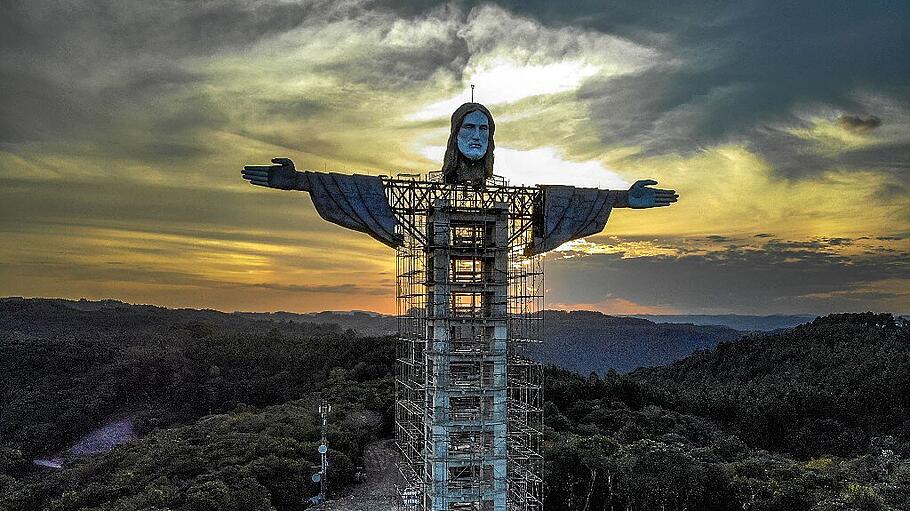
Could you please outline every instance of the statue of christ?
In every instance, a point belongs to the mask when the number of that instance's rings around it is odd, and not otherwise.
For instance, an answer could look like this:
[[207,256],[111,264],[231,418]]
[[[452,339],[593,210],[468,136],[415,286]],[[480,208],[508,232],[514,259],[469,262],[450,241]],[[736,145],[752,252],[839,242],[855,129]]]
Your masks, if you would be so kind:
[[[397,248],[403,240],[397,228],[399,222],[388,203],[385,191],[386,180],[378,176],[352,175],[297,170],[289,158],[274,158],[271,165],[246,165],[242,171],[242,177],[254,185],[279,189],[309,192],[317,210],[323,219],[350,229],[366,233],[390,247]],[[627,190],[607,190],[557,185],[537,185],[543,192],[543,200],[536,207],[540,208],[534,243],[528,250],[529,255],[540,254],[556,248],[565,242],[602,232],[613,207],[641,209],[669,206],[677,201],[678,195],[674,190],[651,188],[657,181],[646,179],[637,181]],[[444,184],[467,185],[479,190],[493,174],[495,125],[492,115],[486,107],[478,103],[464,103],[451,116],[451,129],[441,171]]]

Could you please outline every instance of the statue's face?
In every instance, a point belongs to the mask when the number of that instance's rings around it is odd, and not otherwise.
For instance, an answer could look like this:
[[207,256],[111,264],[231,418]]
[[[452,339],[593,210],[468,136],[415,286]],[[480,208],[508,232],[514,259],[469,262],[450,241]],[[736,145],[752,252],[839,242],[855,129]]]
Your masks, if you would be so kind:
[[478,160],[484,157],[488,148],[489,142],[489,121],[486,115],[479,111],[473,111],[465,117],[457,136],[457,143],[459,151],[467,158],[471,160]]

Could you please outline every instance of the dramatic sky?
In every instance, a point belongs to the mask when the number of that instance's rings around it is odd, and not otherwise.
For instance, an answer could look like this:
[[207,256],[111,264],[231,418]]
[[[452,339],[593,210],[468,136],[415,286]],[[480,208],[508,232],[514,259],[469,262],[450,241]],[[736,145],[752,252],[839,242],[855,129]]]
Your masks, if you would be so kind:
[[550,307],[595,309],[613,313],[819,313],[866,310],[910,313],[910,2],[737,2],[552,2],[466,3],[254,0],[167,1],[75,0],[65,2],[4,0],[0,10],[0,295],[111,298],[140,303],[235,310],[394,310],[394,252],[370,238],[321,221],[306,194],[253,188],[238,176],[243,163],[265,163],[273,156],[291,156],[300,168],[378,174],[438,169],[452,109],[469,98],[469,83],[496,117],[496,172],[516,183],[558,183],[615,188],[649,177],[681,193],[680,203],[670,208],[614,211],[604,233],[564,246],[547,257],[547,302]]

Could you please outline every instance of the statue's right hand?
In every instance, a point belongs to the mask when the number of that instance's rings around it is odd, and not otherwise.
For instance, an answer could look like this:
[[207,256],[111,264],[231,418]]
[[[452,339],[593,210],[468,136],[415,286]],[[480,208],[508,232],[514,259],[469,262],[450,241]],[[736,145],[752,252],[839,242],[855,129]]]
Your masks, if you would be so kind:
[[272,158],[272,165],[246,165],[241,172],[242,177],[254,185],[263,186],[285,190],[292,190],[297,188],[297,172],[291,159],[287,158]]

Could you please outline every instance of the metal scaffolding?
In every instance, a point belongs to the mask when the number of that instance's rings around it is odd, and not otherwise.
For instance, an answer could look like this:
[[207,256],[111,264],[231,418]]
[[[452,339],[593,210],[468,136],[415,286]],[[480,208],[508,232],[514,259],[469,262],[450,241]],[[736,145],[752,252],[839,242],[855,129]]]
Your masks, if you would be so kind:
[[400,494],[408,509],[425,511],[542,510],[542,458],[540,452],[542,421],[542,376],[540,366],[523,355],[525,345],[539,341],[542,331],[543,261],[541,256],[525,256],[534,236],[535,211],[540,211],[541,189],[508,186],[500,180],[489,180],[485,188],[442,183],[433,173],[426,179],[386,179],[384,185],[405,241],[397,253],[398,344],[396,386],[396,440],[403,457],[400,468],[406,482]]

